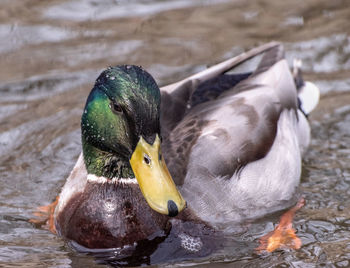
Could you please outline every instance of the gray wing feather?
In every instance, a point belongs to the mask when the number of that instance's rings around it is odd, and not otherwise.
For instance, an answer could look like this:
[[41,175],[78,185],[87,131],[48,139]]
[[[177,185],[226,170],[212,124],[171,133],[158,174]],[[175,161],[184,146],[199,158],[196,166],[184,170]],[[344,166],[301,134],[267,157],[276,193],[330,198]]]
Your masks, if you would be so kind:
[[213,66],[207,69],[175,83],[165,86],[160,89],[162,94],[161,105],[161,118],[162,134],[165,138],[170,132],[182,119],[186,113],[186,109],[191,99],[192,94],[198,87],[202,83],[218,76],[230,70],[251,58],[267,51],[272,48],[280,45],[276,42],[271,42],[258,47],[257,47],[239,55]]
[[[164,149],[163,153],[175,182],[181,186],[189,170],[193,173],[199,172],[204,166],[214,177],[230,177],[247,164],[262,158],[269,152],[276,136],[278,119],[283,109],[297,109],[297,92],[293,78],[287,63],[283,57],[283,46],[275,44],[264,50],[265,54],[257,68],[249,78],[242,81],[231,89],[224,92],[215,100],[200,104],[195,107],[187,113],[181,114],[166,136],[163,143]],[[173,91],[175,97],[179,92]],[[189,91],[183,90],[187,92],[186,96],[190,95]]]

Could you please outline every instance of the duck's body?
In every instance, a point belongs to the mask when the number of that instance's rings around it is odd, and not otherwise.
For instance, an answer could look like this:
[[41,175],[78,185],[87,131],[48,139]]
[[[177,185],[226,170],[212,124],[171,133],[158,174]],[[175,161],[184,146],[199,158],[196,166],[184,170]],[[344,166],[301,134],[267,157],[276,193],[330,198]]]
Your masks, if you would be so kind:
[[[232,89],[226,91],[217,98],[198,105],[191,109],[171,132],[164,142],[164,155],[171,173],[185,199],[200,218],[211,223],[236,222],[245,218],[260,216],[295,203],[295,193],[299,182],[301,171],[301,157],[310,140],[310,131],[308,123],[303,113],[298,109],[297,98],[297,91],[295,83],[286,61],[282,58],[281,51],[272,51],[266,54],[259,67],[249,78],[242,81]],[[264,71],[260,72],[264,67],[268,63],[274,62],[273,66]]]
[[[62,191],[55,213],[56,230],[63,236],[89,248],[121,247],[148,238],[158,236],[169,231],[168,217],[151,209],[173,216],[184,207],[181,194],[187,202],[188,207],[182,214],[182,219],[195,218],[219,229],[242,219],[253,218],[285,208],[295,203],[295,196],[301,173],[301,157],[309,143],[310,131],[307,119],[299,108],[297,88],[294,79],[286,62],[280,45],[270,44],[259,49],[263,52],[269,49],[253,74],[237,75],[222,75],[234,65],[227,62],[160,90],[161,95],[154,97],[153,82],[147,92],[152,91],[146,98],[152,98],[150,108],[144,108],[145,99],[138,103],[135,96],[128,98],[122,95],[130,109],[114,107],[114,113],[128,120],[121,129],[126,133],[115,148],[105,142],[108,129],[102,128],[92,135],[86,127],[87,122],[92,122],[88,115],[83,115],[82,123],[83,139],[83,152],[66,183]],[[159,146],[159,121],[162,135],[162,150],[165,161],[181,195],[166,188],[164,196],[164,206],[157,190],[147,188],[152,182],[149,175],[145,183],[138,178],[148,170],[139,170],[137,157],[143,157],[143,165],[152,165],[157,160],[162,167],[166,165],[160,153],[154,157],[143,149],[149,146]],[[104,91],[112,102],[120,97],[109,96],[108,87],[113,85],[105,84],[101,77],[112,75],[108,73],[100,76],[94,89],[101,86],[100,93],[91,93],[84,113],[91,114],[93,99],[104,99]],[[128,81],[138,85],[137,90],[144,90],[138,72],[145,72],[135,67],[117,67],[128,73]],[[212,92],[212,96],[202,100],[192,97],[194,91],[204,91],[207,95],[212,84],[216,87],[222,85],[221,89]],[[161,107],[156,109],[158,97],[161,101]],[[104,155],[97,161],[93,162],[96,155]],[[159,109],[160,118],[152,112]],[[137,115],[130,119],[132,110]],[[95,129],[103,122],[101,118]],[[97,134],[103,138],[96,140]],[[112,116],[108,113],[105,120]],[[156,198],[152,198],[154,190]]]

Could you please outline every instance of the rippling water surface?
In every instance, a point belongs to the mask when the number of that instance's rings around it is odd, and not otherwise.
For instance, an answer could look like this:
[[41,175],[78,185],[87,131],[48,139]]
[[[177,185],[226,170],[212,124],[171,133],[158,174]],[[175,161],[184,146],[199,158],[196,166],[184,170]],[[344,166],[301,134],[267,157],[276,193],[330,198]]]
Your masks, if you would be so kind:
[[294,223],[303,245],[299,251],[278,251],[271,254],[258,255],[254,253],[258,237],[272,230],[277,220],[276,216],[264,219],[248,228],[217,252],[198,259],[181,259],[174,254],[173,261],[161,259],[162,252],[172,250],[167,241],[147,259],[158,266],[187,265],[206,267],[320,267],[350,267],[350,261],[350,21],[350,2],[345,0],[246,1],[240,0],[229,1],[181,0],[164,1],[88,0],[47,1],[31,0],[5,0],[0,3],[0,266],[51,267],[101,267],[93,257],[73,251],[62,240],[44,229],[37,228],[28,221],[36,207],[53,202],[80,153],[80,136],[79,121],[84,103],[96,77],[106,66],[126,63],[141,65],[154,75],[160,85],[172,82],[261,43],[276,40],[284,43],[288,60],[298,57],[303,60],[304,77],[318,84],[322,94],[320,104],[310,117],[313,137],[309,151],[305,157],[301,187],[307,204],[298,212]]

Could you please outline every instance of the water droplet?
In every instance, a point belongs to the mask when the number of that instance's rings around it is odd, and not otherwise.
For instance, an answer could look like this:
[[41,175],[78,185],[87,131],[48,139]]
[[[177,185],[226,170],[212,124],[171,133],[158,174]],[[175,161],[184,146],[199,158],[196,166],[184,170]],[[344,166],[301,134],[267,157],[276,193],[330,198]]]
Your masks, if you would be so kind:
[[106,78],[109,78],[109,76],[110,75],[106,74]]
[[127,65],[126,68],[129,69],[133,66]]
[[112,67],[110,66],[108,66],[107,69],[108,70],[112,69]]
[[86,108],[84,111],[85,115],[87,112]]
[[109,78],[111,79],[109,80],[115,80],[115,77],[113,76]]
[[85,125],[89,126],[89,123],[88,123]]
[[103,141],[106,139],[103,137],[100,139]]

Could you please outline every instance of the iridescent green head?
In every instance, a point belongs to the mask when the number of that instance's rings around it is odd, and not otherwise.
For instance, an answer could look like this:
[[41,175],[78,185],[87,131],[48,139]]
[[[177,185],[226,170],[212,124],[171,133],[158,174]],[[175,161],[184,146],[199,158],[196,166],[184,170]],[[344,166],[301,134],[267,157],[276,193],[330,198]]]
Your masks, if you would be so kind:
[[98,78],[87,100],[81,122],[83,151],[84,159],[88,173],[104,177],[108,179],[115,178],[136,178],[141,191],[151,208],[163,214],[174,216],[185,207],[186,203],[176,188],[161,153],[160,126],[160,91],[152,76],[139,67],[133,66],[118,66],[105,70]]
[[[160,107],[160,92],[158,87],[151,75],[139,67],[135,66],[122,66],[111,67],[101,73],[88,97],[81,121],[83,151],[86,164],[89,172],[98,175],[111,175],[105,173],[102,168],[107,169],[111,169],[113,163],[109,163],[111,160],[120,162],[115,164],[120,166],[122,162],[128,162],[141,136],[150,143],[153,143],[156,135],[160,133],[159,119]],[[102,158],[100,163],[93,163],[97,158]]]

